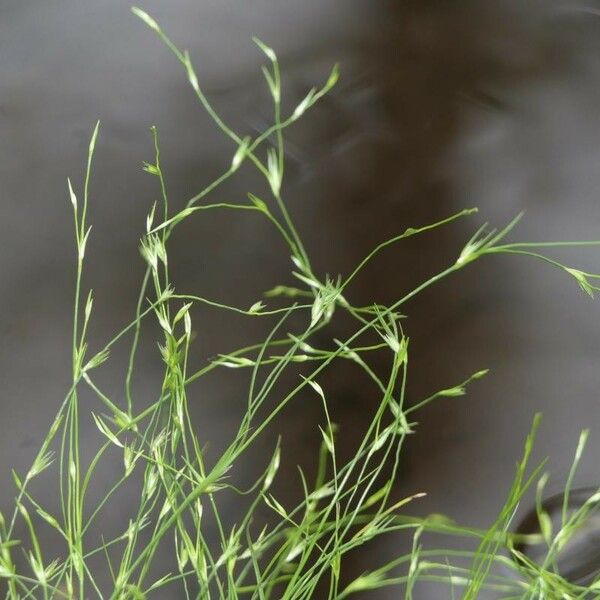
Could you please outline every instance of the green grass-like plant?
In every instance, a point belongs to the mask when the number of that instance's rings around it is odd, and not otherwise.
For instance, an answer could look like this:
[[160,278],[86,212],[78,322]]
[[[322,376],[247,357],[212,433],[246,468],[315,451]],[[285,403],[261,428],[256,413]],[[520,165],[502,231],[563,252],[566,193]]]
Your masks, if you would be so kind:
[[[0,589],[7,600],[97,598],[115,600],[161,598],[167,591],[185,599],[343,599],[394,585],[393,597],[417,598],[419,581],[439,582],[442,597],[472,599],[485,596],[526,599],[595,598],[600,595],[600,579],[585,587],[561,577],[557,557],[600,500],[599,490],[578,511],[568,511],[568,495],[588,433],[583,432],[566,488],[562,521],[556,532],[543,508],[544,464],[528,466],[539,418],[535,419],[506,500],[495,522],[486,531],[463,526],[439,516],[415,517],[405,511],[422,495],[420,491],[396,501],[393,492],[403,445],[416,430],[415,415],[435,399],[463,396],[471,383],[487,374],[484,369],[417,402],[405,402],[410,346],[399,312],[424,290],[489,255],[522,255],[542,260],[570,276],[592,297],[600,276],[567,266],[544,253],[563,246],[599,245],[595,242],[519,243],[506,241],[520,217],[498,231],[483,224],[442,271],[433,275],[389,305],[355,306],[346,288],[380,251],[409,237],[425,235],[477,211],[469,208],[438,222],[410,228],[377,246],[347,277],[322,277],[312,269],[310,258],[282,196],[285,130],[313,107],[337,83],[337,66],[322,87],[313,88],[289,115],[283,115],[280,68],[275,52],[259,40],[254,40],[268,61],[263,71],[273,103],[273,124],[256,138],[240,136],[224,122],[202,90],[189,54],[180,50],[149,15],[136,8],[132,11],[157,33],[180,62],[202,107],[233,145],[233,158],[221,175],[179,208],[170,203],[161,165],[157,130],[153,129],[155,158],[143,168],[156,179],[163,205],[152,207],[139,248],[146,265],[134,318],[102,348],[93,352],[88,347],[88,326],[93,313],[93,294],[84,292],[83,277],[86,247],[90,232],[87,218],[92,165],[99,125],[91,136],[83,189],[79,199],[69,182],[68,189],[74,218],[77,259],[72,342],[72,383],[28,472],[14,477],[17,493],[13,513],[0,518]],[[291,257],[296,287],[281,285],[264,294],[271,307],[260,300],[247,309],[176,291],[169,275],[169,241],[180,222],[220,209],[250,211],[267,220],[280,234],[282,247]],[[292,400],[309,391],[322,405],[321,445],[315,460],[318,466],[315,478],[298,473],[304,493],[296,506],[284,507],[271,491],[281,462],[279,444],[250,490],[238,490],[230,481],[241,461]],[[188,394],[213,370],[225,378],[232,368],[248,374],[247,406],[234,435],[217,458],[208,460],[188,411]],[[362,371],[372,383],[373,408],[351,458],[339,459],[336,425],[331,421],[327,394],[318,381],[335,360]],[[271,332],[255,344],[223,354],[200,368],[188,364],[194,333],[193,308],[202,304],[269,322]],[[161,329],[162,383],[153,402],[137,403],[132,384],[141,329],[153,319]],[[363,574],[349,573],[344,561],[355,549],[387,534],[410,536],[413,550]],[[510,532],[523,493],[537,485],[539,531],[526,541],[547,546],[546,560],[533,564],[516,546],[524,538]],[[266,180],[271,198],[249,194],[247,201],[237,204],[213,200],[220,185],[234,176],[244,162],[254,167]],[[96,375],[117,343],[130,340],[131,346],[122,398],[112,398],[99,387]],[[137,490],[126,528],[110,539],[97,536],[95,526],[110,516],[111,504],[125,485]],[[95,504],[88,493],[100,461],[112,460],[116,452],[122,456],[121,474]],[[355,325],[354,333],[344,340],[332,339],[329,348],[317,347],[335,313],[344,313]],[[39,476],[58,476],[60,496],[56,515],[32,489]],[[91,460],[84,460],[80,430],[82,419],[92,418],[104,440]],[[423,536],[429,532],[471,540],[473,550],[424,547]],[[232,523],[224,507],[223,497],[237,493],[244,514]],[[90,415],[79,402],[82,387],[92,391],[100,404]],[[370,362],[375,353],[388,355],[387,375],[380,377]],[[309,370],[282,395],[280,387],[300,364]],[[157,552],[169,547],[174,565],[158,564]],[[48,549],[42,539],[51,529],[61,542]],[[256,514],[266,505],[273,515],[262,524]],[[18,526],[26,535],[16,539]]]

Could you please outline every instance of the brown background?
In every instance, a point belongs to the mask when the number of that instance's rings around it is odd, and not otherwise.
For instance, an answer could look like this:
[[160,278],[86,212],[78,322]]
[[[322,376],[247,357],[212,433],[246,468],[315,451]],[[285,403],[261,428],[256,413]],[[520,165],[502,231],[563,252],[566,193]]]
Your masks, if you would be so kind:
[[[360,302],[389,301],[453,260],[474,228],[484,220],[501,226],[522,209],[527,213],[514,238],[530,240],[600,238],[598,194],[600,150],[600,21],[593,2],[473,2],[322,0],[183,1],[143,3],[180,45],[189,48],[210,98],[238,129],[256,132],[268,121],[269,111],[258,68],[262,59],[250,40],[256,34],[279,51],[291,103],[338,60],[344,76],[334,94],[290,132],[287,198],[320,272],[345,273],[376,243],[408,227],[426,223],[465,206],[480,206],[481,215],[429,238],[393,248],[380,257],[351,292]],[[120,0],[0,2],[0,482],[0,508],[11,504],[10,467],[24,470],[67,387],[74,255],[65,177],[80,183],[89,131],[97,118],[102,120],[93,185],[87,285],[96,291],[93,339],[99,343],[130,318],[142,268],[136,245],[156,189],[139,165],[153,156],[148,126],[158,125],[172,202],[181,204],[228,163],[232,150],[196,105],[174,57],[129,13],[129,4]],[[440,403],[422,414],[419,432],[408,444],[399,483],[403,490],[429,492],[418,510],[443,512],[476,525],[488,523],[499,507],[534,412],[546,414],[536,456],[551,455],[552,491],[559,491],[580,429],[591,427],[592,438],[578,478],[583,485],[598,484],[598,307],[559,272],[526,260],[498,258],[473,266],[407,306],[413,348],[410,392],[414,398],[458,381],[479,368],[490,367],[493,372],[464,399]],[[222,214],[181,227],[172,245],[177,287],[240,305],[250,304],[287,274],[288,260],[268,228],[244,216]],[[212,379],[196,391],[199,426],[217,447],[231,429],[243,379]],[[196,315],[198,362],[260,334],[260,330],[206,311]],[[295,404],[281,424],[286,466],[313,461],[318,411],[307,402]],[[324,382],[349,439],[373,400],[350,376],[335,371]],[[152,350],[141,358],[137,394],[150,393],[159,378]],[[233,200],[259,184],[247,171],[222,193]],[[597,250],[562,253],[588,271],[599,270]],[[102,379],[118,395],[122,356],[117,353]],[[99,490],[110,481],[117,466],[108,464],[98,477]],[[440,598],[440,589],[422,589],[419,598]],[[389,540],[396,550],[405,542]]]

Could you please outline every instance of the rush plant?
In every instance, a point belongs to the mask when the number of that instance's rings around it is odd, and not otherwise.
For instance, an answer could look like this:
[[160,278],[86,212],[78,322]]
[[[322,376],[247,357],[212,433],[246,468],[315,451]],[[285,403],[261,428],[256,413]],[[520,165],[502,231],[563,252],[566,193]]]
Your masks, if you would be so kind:
[[[243,136],[228,126],[204,93],[189,54],[177,48],[151,16],[134,7],[133,12],[161,38],[180,63],[201,106],[232,144],[232,157],[220,176],[184,203],[170,201],[160,159],[158,132],[153,128],[154,158],[143,167],[155,180],[163,202],[151,207],[139,248],[146,266],[133,319],[100,349],[88,347],[88,326],[93,316],[93,293],[85,291],[84,276],[93,156],[100,129],[97,124],[91,136],[82,191],[67,185],[74,221],[76,261],[72,349],[72,381],[28,472],[15,475],[16,495],[13,509],[0,517],[0,589],[5,598],[141,600],[162,597],[276,600],[361,597],[371,590],[395,585],[394,597],[417,598],[415,587],[421,581],[439,581],[443,597],[479,598],[482,594],[510,598],[595,598],[600,594],[600,579],[585,588],[562,577],[557,556],[600,501],[600,490],[575,512],[567,510],[572,474],[568,480],[562,521],[556,529],[538,502],[539,531],[527,540],[547,546],[546,560],[535,564],[517,548],[520,537],[510,531],[522,496],[532,486],[543,492],[543,465],[527,465],[540,419],[536,417],[504,506],[489,530],[470,529],[440,517],[414,517],[407,513],[426,489],[398,500],[393,493],[403,446],[418,430],[415,415],[434,400],[465,395],[469,384],[486,376],[483,369],[418,401],[405,399],[411,345],[400,315],[421,292],[490,255],[519,255],[538,259],[562,271],[592,297],[600,276],[568,266],[545,254],[565,246],[595,245],[599,242],[520,243],[507,241],[520,218],[497,230],[483,224],[447,264],[446,268],[400,294],[391,305],[356,306],[346,288],[379,252],[410,237],[435,235],[435,231],[477,211],[469,207],[434,224],[416,224],[380,244],[346,276],[322,277],[315,269],[283,196],[285,168],[284,133],[337,84],[337,66],[322,86],[312,88],[289,115],[283,113],[280,67],[275,51],[256,38],[266,61],[263,71],[273,105],[273,124],[257,137]],[[249,211],[268,221],[280,236],[282,250],[290,254],[292,281],[271,290],[248,309],[177,290],[169,275],[169,243],[181,222],[205,218],[208,211]],[[321,444],[315,451],[316,478],[298,472],[303,492],[295,506],[284,506],[271,490],[280,466],[280,445],[276,446],[251,489],[239,490],[232,482],[242,459],[298,395],[309,393],[322,405]],[[211,372],[223,378],[240,369],[247,375],[247,404],[236,431],[218,457],[207,458],[189,411],[190,398]],[[340,458],[338,434],[330,416],[328,393],[320,384],[324,372],[334,361],[362,371],[371,383],[372,410],[350,459]],[[190,346],[203,324],[194,318],[195,307],[202,304],[267,322],[270,332],[250,346],[230,351],[199,367],[190,363]],[[132,384],[141,329],[151,325],[160,329],[159,351],[163,361],[162,382],[152,402],[139,402]],[[349,573],[344,563],[349,554],[384,535],[410,536],[413,549],[363,574]],[[251,193],[240,203],[223,202],[218,198],[219,187],[237,173],[242,164],[250,164],[265,179],[270,198]],[[97,376],[118,342],[131,344],[122,396],[112,397],[101,389]],[[135,490],[126,527],[108,540],[97,534],[98,525],[110,518],[111,508],[123,487]],[[118,475],[96,503],[90,499],[90,487],[101,461],[113,460],[116,452],[122,460]],[[472,540],[470,551],[425,547],[421,539],[427,531]],[[52,512],[45,499],[31,490],[39,477],[56,477],[60,485],[59,511]],[[83,457],[80,427],[83,419],[92,419],[103,440],[91,460]],[[322,347],[329,323],[341,312],[355,324],[353,334]],[[383,377],[371,364],[373,355],[387,352],[387,372]],[[93,392],[99,404],[91,413],[80,401],[81,389]],[[223,500],[235,496],[243,516],[232,521]],[[166,546],[174,560],[165,566],[156,556]],[[256,517],[258,508],[267,506],[272,516],[264,522]],[[588,436],[582,434],[574,469]],[[282,392],[292,373],[295,383]],[[51,532],[59,543],[44,542]],[[26,536],[16,537],[17,525]]]

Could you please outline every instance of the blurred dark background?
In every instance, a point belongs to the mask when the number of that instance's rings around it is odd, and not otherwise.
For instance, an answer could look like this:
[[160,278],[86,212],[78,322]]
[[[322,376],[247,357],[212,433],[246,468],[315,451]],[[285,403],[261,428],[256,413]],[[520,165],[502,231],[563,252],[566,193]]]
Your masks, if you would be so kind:
[[[350,292],[358,302],[391,301],[453,260],[480,222],[503,225],[523,209],[526,214],[514,237],[521,240],[600,238],[600,111],[600,2],[319,0],[192,1],[142,2],[178,45],[190,50],[206,93],[237,130],[255,134],[269,124],[270,108],[259,69],[262,57],[250,40],[255,34],[279,51],[290,106],[326,75],[332,63],[341,63],[342,79],[334,92],[289,132],[287,200],[319,272],[346,273],[373,245],[411,226],[425,224],[468,206],[479,206],[479,216],[388,251],[377,259]],[[130,14],[128,1],[0,1],[0,482],[0,510],[11,505],[10,469],[26,470],[44,432],[68,387],[74,264],[73,230],[66,188],[67,175],[80,187],[89,133],[98,117],[102,122],[93,177],[86,285],[94,289],[96,299],[92,338],[99,344],[131,318],[143,265],[136,248],[146,215],[159,190],[141,167],[153,154],[149,125],[157,125],[171,201],[178,206],[226,168],[233,150],[196,103],[178,63],[155,36]],[[472,266],[419,297],[406,308],[412,345],[410,395],[417,399],[487,366],[493,370],[462,399],[440,402],[421,414],[418,432],[407,444],[399,484],[401,490],[429,493],[415,511],[444,513],[475,526],[488,524],[500,506],[535,411],[545,414],[536,456],[550,455],[551,491],[560,491],[581,428],[590,427],[593,435],[577,481],[583,485],[599,485],[598,395],[599,307],[561,273],[523,259],[492,258]],[[178,288],[239,305],[249,305],[287,276],[289,261],[269,227],[246,215],[223,213],[190,220],[173,237],[173,272]],[[244,379],[211,377],[195,391],[199,426],[217,449],[234,426]],[[195,313],[197,362],[257,338],[262,329],[210,311]],[[295,462],[313,463],[319,410],[298,401],[280,424],[285,464],[293,474]],[[340,440],[359,427],[373,400],[351,376],[334,370],[324,381],[341,425]],[[160,380],[156,353],[152,346],[140,356],[136,387],[139,396],[152,392]],[[103,384],[118,396],[126,348],[122,348],[104,371]],[[248,170],[218,196],[235,202],[259,185]],[[562,252],[561,256],[586,270],[599,271],[599,251]],[[120,465],[104,465],[97,484],[107,485]],[[423,588],[419,598],[443,598],[443,590]],[[381,555],[406,543],[390,539]]]

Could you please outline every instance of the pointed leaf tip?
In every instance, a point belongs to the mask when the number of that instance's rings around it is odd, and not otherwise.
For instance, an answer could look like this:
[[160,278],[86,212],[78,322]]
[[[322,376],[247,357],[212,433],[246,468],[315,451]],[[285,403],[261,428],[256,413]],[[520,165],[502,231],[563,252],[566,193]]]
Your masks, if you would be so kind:
[[131,8],[132,13],[142,20],[147,25],[152,29],[159,32],[159,27],[157,22],[147,13],[141,9],[135,6]]
[[253,37],[254,42],[271,61],[271,62],[275,63],[277,60],[276,54],[272,48],[268,46],[257,37]]

